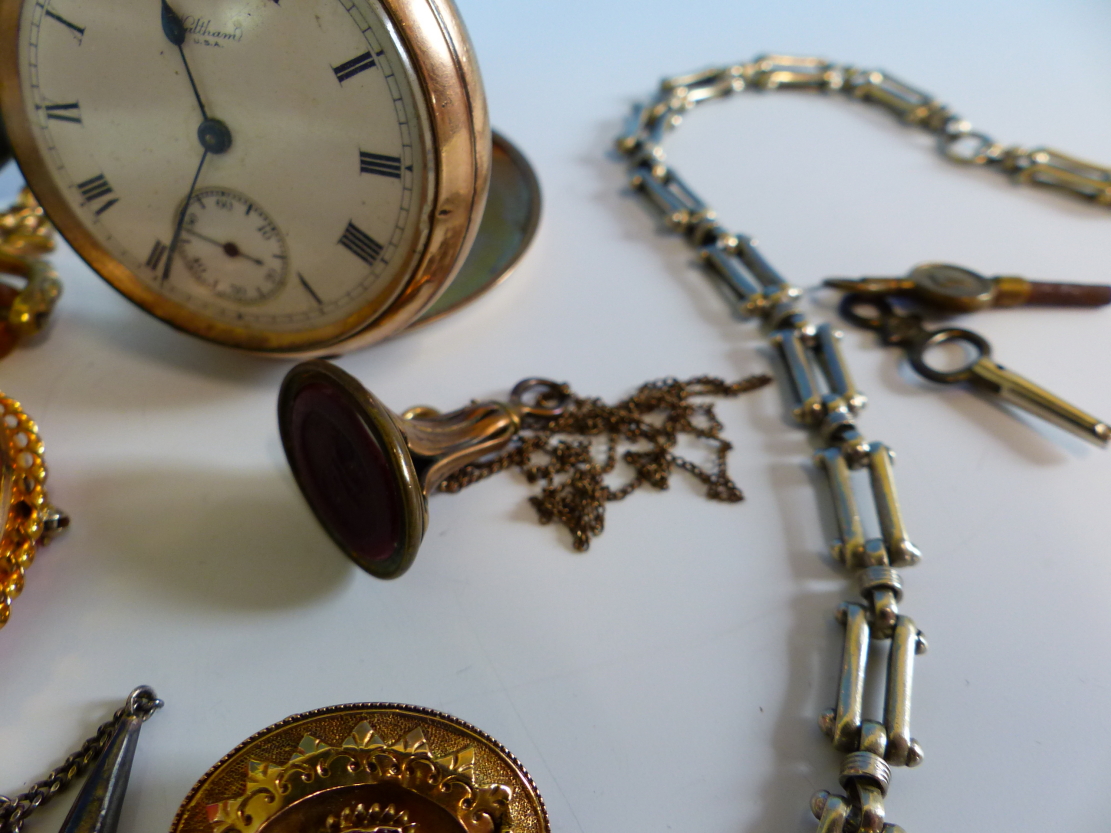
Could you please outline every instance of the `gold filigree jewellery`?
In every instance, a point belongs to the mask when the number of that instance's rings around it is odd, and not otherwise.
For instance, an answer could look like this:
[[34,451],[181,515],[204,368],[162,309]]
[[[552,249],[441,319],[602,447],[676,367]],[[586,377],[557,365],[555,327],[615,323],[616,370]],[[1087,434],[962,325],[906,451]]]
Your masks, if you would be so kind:
[[[53,270],[43,257],[55,248],[54,232],[42,209],[26,187],[16,203],[0,215],[0,271],[6,280],[0,280],[0,357],[7,355],[19,343],[38,333],[44,328],[61,293],[61,284]],[[9,281],[16,278],[20,286]]]
[[[31,564],[38,548],[69,523],[68,517],[49,503],[45,487],[47,473],[42,442],[36,425],[16,401],[0,392],[0,516],[3,520],[3,531],[0,540],[0,628],[9,620],[12,602],[23,590],[26,570]],[[0,274],[22,280],[22,287],[0,279],[0,358],[6,355],[21,342],[42,330],[61,292],[61,284],[43,256],[54,249],[53,230],[31,193],[24,189],[17,203],[0,215]]]
[[23,590],[26,570],[30,567],[40,546],[49,542],[56,533],[68,526],[69,517],[49,503],[45,485],[47,475],[43,446],[35,423],[24,413],[19,403],[0,392],[0,514],[3,518],[3,533],[0,539],[0,628],[9,620],[12,603]]

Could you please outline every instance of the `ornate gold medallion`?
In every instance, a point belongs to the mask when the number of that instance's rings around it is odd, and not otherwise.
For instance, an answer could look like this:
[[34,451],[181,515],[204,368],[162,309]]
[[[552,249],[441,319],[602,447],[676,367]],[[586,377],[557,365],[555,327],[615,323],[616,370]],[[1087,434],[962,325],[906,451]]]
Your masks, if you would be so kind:
[[482,731],[443,713],[418,707],[374,703],[335,706],[292,716],[250,737],[221,760],[194,786],[176,815],[170,833],[549,833],[549,824],[543,802],[525,768],[511,753]]

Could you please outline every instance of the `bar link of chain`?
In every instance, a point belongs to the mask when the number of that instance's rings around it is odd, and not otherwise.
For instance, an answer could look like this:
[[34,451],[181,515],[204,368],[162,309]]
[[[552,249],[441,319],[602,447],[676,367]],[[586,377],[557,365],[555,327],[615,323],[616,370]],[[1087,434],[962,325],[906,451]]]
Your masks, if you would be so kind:
[[836,92],[882,107],[904,122],[935,135],[940,153],[953,162],[995,168],[1014,177],[1017,182],[1054,187],[1111,207],[1111,170],[1046,147],[1027,148],[1017,145],[1006,145],[979,131],[937,99],[883,71],[836,64],[817,57],[762,55],[749,63],[719,67],[663,80],[655,100],[638,111],[631,130],[618,141],[620,151],[648,164],[663,163],[665,158],[659,146],[665,132],[680,125],[684,113],[702,102],[723,98],[749,88],[760,90],[795,88],[825,93]]
[[[899,612],[904,587],[898,568],[915,565],[922,556],[908,538],[897,499],[893,476],[894,453],[883,443],[866,441],[855,422],[867,399],[856,387],[840,350],[842,335],[829,324],[811,325],[797,305],[802,291],[788,283],[764,258],[749,237],[729,232],[718,223],[714,212],[666,163],[660,142],[664,132],[679,125],[683,113],[699,102],[722,98],[749,87],[764,89],[794,87],[843,91],[886,107],[907,120],[947,137],[953,135],[954,115],[928,96],[884,74],[837,66],[816,58],[764,56],[749,64],[731,66],[664,80],[657,100],[638,110],[633,131],[618,140],[618,148],[630,161],[630,183],[658,212],[668,227],[686,237],[707,269],[742,313],[761,320],[789,378],[793,418],[817,438],[821,447],[813,462],[826,473],[839,532],[829,549],[836,560],[855,574],[861,601],[841,604],[836,617],[846,630],[836,707],[820,716],[819,726],[845,755],[839,779],[845,795],[817,792],[810,803],[821,833],[903,833],[902,828],[886,821],[884,805],[893,766],[915,766],[922,761],[922,748],[909,732],[914,658],[926,651],[926,641],[913,620]],[[865,719],[864,706],[869,648],[873,640],[889,643],[883,721]],[[880,536],[866,538],[851,473],[866,470]]]

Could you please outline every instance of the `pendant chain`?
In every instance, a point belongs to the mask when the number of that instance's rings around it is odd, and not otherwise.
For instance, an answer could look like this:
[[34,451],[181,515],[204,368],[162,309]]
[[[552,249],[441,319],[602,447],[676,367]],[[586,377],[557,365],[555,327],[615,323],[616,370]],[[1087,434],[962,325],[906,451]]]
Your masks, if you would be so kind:
[[[591,537],[603,532],[605,503],[621,500],[645,484],[665,490],[674,467],[684,470],[706,485],[707,498],[728,502],[739,502],[744,496],[727,474],[726,459],[732,445],[720,435],[723,427],[714,412],[712,403],[693,401],[693,397],[733,397],[771,383],[771,376],[759,375],[732,383],[706,375],[682,381],[670,378],[646,383],[631,397],[611,406],[598,399],[574,397],[565,385],[562,392],[571,402],[559,417],[531,426],[527,423],[508,449],[495,456],[466,466],[449,476],[438,489],[452,493],[506,469],[518,468],[531,483],[544,482],[541,494],[529,498],[543,524],[556,521],[569,528],[576,551],[588,550]],[[685,433],[714,447],[714,462],[710,471],[674,453],[678,438]],[[621,460],[633,469],[633,476],[617,488],[607,485],[606,478]],[[593,439],[604,438],[604,457],[598,462]]]
[[46,777],[32,785],[30,789],[13,799],[0,795],[0,833],[21,833],[24,822],[39,808],[65,789],[75,779],[81,776],[90,765],[97,760],[108,744],[119,725],[128,719],[137,716],[144,720],[163,705],[150,688],[142,687],[131,694],[125,705],[116,711],[112,718],[102,724],[93,736],[85,740],[81,747],[67,757],[63,763],[51,771]]
[[[767,55],[750,62],[664,79],[656,98],[635,111],[631,130],[616,143],[630,163],[630,182],[662,216],[669,229],[683,235],[743,315],[761,320],[792,385],[794,419],[814,435],[819,448],[813,460],[828,480],[839,535],[829,549],[836,560],[855,574],[861,598],[841,604],[835,616],[846,629],[836,707],[819,716],[819,726],[844,755],[839,780],[845,793],[816,792],[810,803],[821,833],[902,833],[902,828],[886,821],[884,805],[893,766],[914,766],[922,761],[922,748],[909,732],[914,657],[925,652],[926,642],[914,621],[899,611],[904,589],[899,569],[919,562],[921,555],[906,534],[892,476],[894,454],[884,443],[866,441],[855,425],[866,399],[855,387],[840,350],[841,333],[828,324],[812,326],[798,307],[802,291],[786,282],[765,259],[748,236],[731,233],[717,223],[715,212],[692,191],[668,164],[660,144],[666,132],[680,125],[684,114],[698,104],[750,89],[800,88],[821,92],[840,92],[887,109],[907,123],[936,135],[940,152],[954,162],[991,167],[1013,175],[1020,182],[1051,186],[1111,206],[1111,171],[1046,148],[1007,147],[977,131],[938,100],[882,72],[833,64],[819,58]],[[865,719],[864,706],[869,646],[874,641],[888,642],[883,721]],[[865,537],[851,471],[866,470],[881,535]]]

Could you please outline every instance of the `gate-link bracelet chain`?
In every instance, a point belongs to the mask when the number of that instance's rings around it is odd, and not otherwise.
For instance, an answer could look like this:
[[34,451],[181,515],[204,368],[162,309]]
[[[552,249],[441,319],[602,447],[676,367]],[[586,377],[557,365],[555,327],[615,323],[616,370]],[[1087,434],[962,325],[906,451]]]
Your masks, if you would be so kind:
[[[936,136],[939,152],[953,162],[994,168],[1014,176],[1018,182],[1051,186],[1111,207],[1111,170],[1046,147],[1027,148],[1017,145],[1005,145],[978,130],[938,100],[882,71],[835,64],[818,57],[762,55],[750,63],[719,67],[663,80],[656,100],[638,110],[635,127],[618,141],[619,150],[650,169],[665,162],[659,143],[666,131],[681,124],[682,114],[703,102],[726,97],[742,90],[802,89],[823,92],[839,91],[848,96],[881,106],[908,124],[916,126]],[[698,229],[684,227],[680,215],[708,209],[671,173],[667,179],[676,183],[661,205],[673,223],[699,242]]]
[[101,754],[117,728],[124,720],[138,716],[143,721],[164,704],[150,687],[142,686],[133,691],[124,705],[89,738],[59,766],[25,792],[13,799],[0,795],[0,833],[20,833],[25,820],[40,807],[48,802],[84,772]]
[[[1046,148],[1026,149],[997,143],[930,96],[882,72],[832,64],[819,58],[767,55],[746,63],[665,79],[655,100],[635,111],[632,129],[618,140],[618,149],[629,159],[631,184],[661,213],[668,227],[683,235],[744,314],[762,320],[791,381],[795,399],[792,417],[815,434],[821,447],[813,459],[828,479],[839,537],[830,544],[833,557],[856,575],[861,599],[840,605],[836,618],[846,629],[836,707],[821,715],[818,725],[845,754],[839,779],[845,795],[817,792],[810,803],[821,833],[903,833],[901,828],[885,821],[884,801],[894,766],[914,766],[922,761],[922,749],[910,733],[911,694],[914,658],[926,651],[926,642],[913,620],[899,612],[904,587],[898,569],[918,563],[921,555],[906,535],[891,473],[895,454],[883,443],[866,441],[855,425],[866,398],[856,389],[840,351],[841,334],[829,324],[811,325],[797,306],[802,290],[787,283],[764,258],[748,236],[730,233],[717,222],[715,213],[668,166],[660,144],[665,132],[680,125],[684,113],[701,103],[748,89],[802,88],[843,93],[882,106],[906,122],[936,134],[940,151],[954,162],[994,167],[1015,175],[1019,181],[1053,186],[1111,206],[1111,171]],[[863,719],[869,641],[889,641],[883,722]],[[867,471],[881,537],[866,539],[850,471]]]

